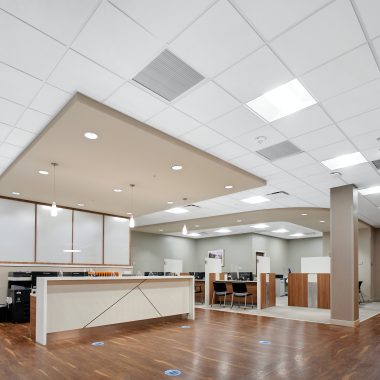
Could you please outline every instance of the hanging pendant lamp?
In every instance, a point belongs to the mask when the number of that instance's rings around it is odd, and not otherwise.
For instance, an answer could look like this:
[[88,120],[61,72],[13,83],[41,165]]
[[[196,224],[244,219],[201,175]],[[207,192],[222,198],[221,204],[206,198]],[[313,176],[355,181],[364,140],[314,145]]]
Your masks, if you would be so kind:
[[[53,166],[53,199],[56,199],[56,187],[55,180],[56,182],[55,175],[55,170],[57,165],[58,167],[58,164],[53,162],[53,163],[50,164]],[[57,206],[55,201],[52,202],[51,211],[51,215],[52,217],[56,217],[58,214]]]
[[133,190],[135,186],[134,184],[130,184],[131,190],[131,214],[132,212],[129,222],[129,226],[130,228],[134,228],[135,226],[135,222],[133,214]]

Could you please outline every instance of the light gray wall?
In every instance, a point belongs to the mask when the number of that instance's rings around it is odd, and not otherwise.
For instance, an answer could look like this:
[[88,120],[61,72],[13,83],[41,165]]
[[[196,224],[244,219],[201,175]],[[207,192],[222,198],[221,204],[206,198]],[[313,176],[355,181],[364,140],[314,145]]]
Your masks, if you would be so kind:
[[301,272],[301,257],[316,257],[323,256],[324,248],[324,239],[321,237],[317,238],[297,239],[288,241],[288,266],[294,273]]
[[164,258],[177,259],[183,260],[183,268],[184,272],[195,271],[204,271],[204,266],[197,262],[195,240],[193,239],[155,234],[145,233],[133,231],[131,234],[131,256],[134,273],[148,271],[157,271],[162,272],[164,269]]
[[363,281],[361,289],[364,294],[365,299],[372,299],[372,286],[371,282],[372,262],[372,230],[369,228],[359,229],[358,240],[358,259],[359,263],[358,272],[358,277],[359,281]]
[[249,272],[254,271],[254,267],[252,257],[252,234],[242,234],[240,235],[235,235],[207,238],[203,238],[196,241],[196,250],[199,264],[200,264],[204,272],[204,258],[206,257],[209,250],[224,249],[225,261],[223,271],[230,272],[239,270],[240,271],[245,271]]
[[[252,243],[252,251],[254,254],[258,251],[259,252],[264,252],[266,257],[270,257],[270,271],[279,274],[287,273],[287,240],[268,236],[253,234],[251,235]],[[255,267],[253,271],[255,273],[256,269]]]

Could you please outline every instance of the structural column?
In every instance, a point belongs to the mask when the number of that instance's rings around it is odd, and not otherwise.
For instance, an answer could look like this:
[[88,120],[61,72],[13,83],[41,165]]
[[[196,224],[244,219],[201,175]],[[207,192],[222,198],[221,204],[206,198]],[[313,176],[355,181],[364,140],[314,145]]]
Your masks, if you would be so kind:
[[356,190],[352,184],[340,187],[332,188],[330,192],[330,220],[331,242],[331,323],[346,326],[357,326],[359,322],[358,287],[358,220],[357,213],[358,195]]

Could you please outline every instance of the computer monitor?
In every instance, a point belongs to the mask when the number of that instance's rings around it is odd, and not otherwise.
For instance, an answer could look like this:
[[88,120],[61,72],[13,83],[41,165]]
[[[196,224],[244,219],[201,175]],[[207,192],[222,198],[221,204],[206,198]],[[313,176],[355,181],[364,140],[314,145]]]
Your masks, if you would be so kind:
[[250,272],[240,272],[239,275],[239,280],[242,281],[252,281],[253,279],[253,274]]
[[197,279],[201,280],[205,278],[205,272],[195,272],[194,277],[195,275],[195,279]]
[[237,272],[230,272],[227,274],[228,278],[230,278],[232,280],[238,280],[238,277]]

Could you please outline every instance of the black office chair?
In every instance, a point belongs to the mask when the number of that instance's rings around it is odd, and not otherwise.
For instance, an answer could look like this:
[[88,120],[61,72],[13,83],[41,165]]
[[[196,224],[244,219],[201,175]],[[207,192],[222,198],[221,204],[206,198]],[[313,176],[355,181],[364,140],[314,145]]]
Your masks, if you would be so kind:
[[203,293],[201,285],[195,285],[194,288],[194,293],[197,294],[201,294],[201,302],[203,305],[204,301],[204,291]]
[[359,281],[359,303],[365,303],[364,295],[363,294],[361,290],[361,286],[363,282],[364,281]]
[[219,297],[219,304],[221,307],[221,297],[224,297],[224,302],[223,306],[225,307],[226,301],[226,297],[227,295],[231,295],[232,293],[227,291],[227,284],[224,282],[213,282],[214,291],[213,293],[211,305],[211,308],[214,302],[214,298]]
[[232,283],[233,291],[232,295],[231,308],[232,308],[234,304],[234,297],[238,297],[239,303],[238,304],[240,308],[240,298],[244,297],[245,301],[245,303],[244,307],[246,308],[247,304],[247,297],[251,297],[252,304],[251,302],[252,309],[253,307],[253,295],[252,293],[248,293],[247,288],[247,286],[245,282],[234,282]]

